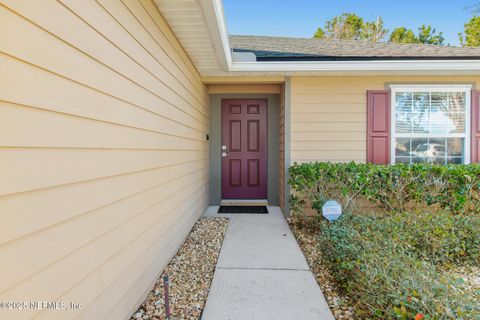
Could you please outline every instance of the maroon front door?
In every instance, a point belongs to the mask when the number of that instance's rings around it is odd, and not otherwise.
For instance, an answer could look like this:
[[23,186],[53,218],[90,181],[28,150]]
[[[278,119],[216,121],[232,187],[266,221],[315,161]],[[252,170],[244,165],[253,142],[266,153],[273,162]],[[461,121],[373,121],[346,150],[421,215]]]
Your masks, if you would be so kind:
[[267,107],[266,100],[222,100],[222,151],[222,195],[223,199],[267,199]]

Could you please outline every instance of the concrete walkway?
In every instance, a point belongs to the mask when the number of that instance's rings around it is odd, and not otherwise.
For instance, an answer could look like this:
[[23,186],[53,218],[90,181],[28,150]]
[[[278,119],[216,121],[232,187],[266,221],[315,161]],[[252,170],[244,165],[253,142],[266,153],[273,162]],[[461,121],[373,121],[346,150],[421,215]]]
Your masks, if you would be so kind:
[[281,210],[277,207],[269,207],[269,214],[229,214],[221,215],[217,214],[218,207],[209,207],[204,215],[228,217],[230,221],[223,244],[203,315],[202,320],[287,320],[297,319],[306,320],[333,320],[334,318],[316,281],[312,274],[300,249],[282,214]]

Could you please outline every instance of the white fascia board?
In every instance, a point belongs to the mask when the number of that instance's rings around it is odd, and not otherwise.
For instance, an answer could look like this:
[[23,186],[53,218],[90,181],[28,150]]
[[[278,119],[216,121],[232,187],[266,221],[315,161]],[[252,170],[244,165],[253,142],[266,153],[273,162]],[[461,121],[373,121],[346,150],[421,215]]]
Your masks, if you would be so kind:
[[478,71],[480,75],[480,60],[391,60],[387,61],[305,61],[265,62],[234,62],[230,64],[229,71],[241,71],[246,72],[250,71],[261,72],[302,72],[323,71],[327,72],[344,71],[346,72],[351,71],[471,71]]
[[228,70],[232,62],[232,58],[225,18],[222,0],[199,0],[206,20],[217,58],[222,69],[226,71]]

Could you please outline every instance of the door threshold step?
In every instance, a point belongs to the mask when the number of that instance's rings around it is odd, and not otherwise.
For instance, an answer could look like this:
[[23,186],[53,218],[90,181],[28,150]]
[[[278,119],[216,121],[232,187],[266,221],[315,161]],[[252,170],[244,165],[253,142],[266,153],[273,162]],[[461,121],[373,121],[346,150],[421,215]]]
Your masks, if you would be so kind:
[[265,199],[250,199],[246,200],[242,199],[224,199],[223,201],[222,199],[220,205],[223,206],[251,206],[268,206],[268,201]]

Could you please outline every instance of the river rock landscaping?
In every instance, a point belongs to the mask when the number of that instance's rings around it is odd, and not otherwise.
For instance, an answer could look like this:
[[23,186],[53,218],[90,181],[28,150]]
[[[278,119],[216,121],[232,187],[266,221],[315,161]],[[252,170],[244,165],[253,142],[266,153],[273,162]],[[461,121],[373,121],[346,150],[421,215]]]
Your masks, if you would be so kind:
[[173,259],[169,263],[144,302],[132,316],[131,320],[158,320],[165,319],[165,308],[163,275],[168,274],[170,281],[170,286],[169,290],[171,317],[186,320],[195,320],[200,319],[213,277],[216,265],[228,223],[228,219],[214,218],[200,218],[194,226],[191,232]]

